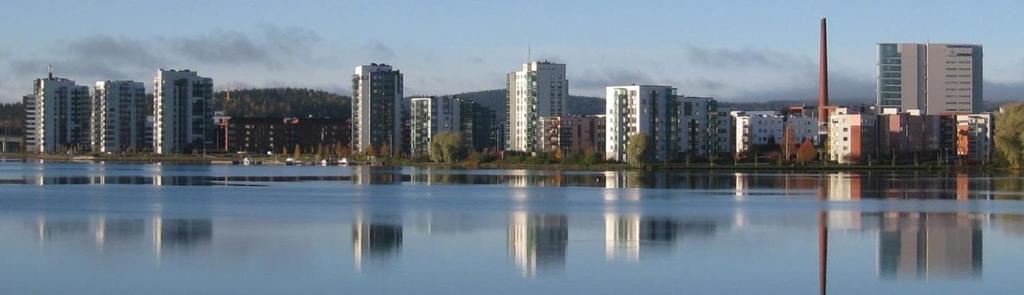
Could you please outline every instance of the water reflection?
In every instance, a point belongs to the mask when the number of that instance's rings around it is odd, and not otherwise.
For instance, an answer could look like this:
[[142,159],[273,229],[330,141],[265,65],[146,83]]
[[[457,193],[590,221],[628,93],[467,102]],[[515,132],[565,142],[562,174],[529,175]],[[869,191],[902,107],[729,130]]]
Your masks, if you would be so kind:
[[102,216],[85,219],[49,219],[44,216],[38,216],[32,224],[40,245],[67,244],[82,248],[92,248],[98,252],[102,252],[108,249],[127,250],[137,250],[151,243],[154,255],[158,258],[168,253],[186,253],[190,250],[208,246],[213,237],[213,222],[208,219],[167,219],[157,216],[148,219],[140,218],[110,218]]
[[638,261],[642,256],[656,256],[665,255],[676,246],[677,240],[684,238],[696,238],[707,239],[712,238],[720,226],[727,226],[728,220],[707,218],[682,218],[663,216],[646,216],[638,214],[627,214],[605,213],[604,217],[605,235],[605,255],[608,260],[622,259]]
[[360,214],[356,218],[352,225],[353,258],[357,271],[362,271],[367,263],[374,265],[383,265],[391,263],[393,258],[401,251],[403,236],[403,228],[399,220],[393,217],[381,216],[364,217]]
[[[533,187],[574,187],[645,188],[697,190],[740,199],[761,195],[780,195],[786,197],[823,197],[832,200],[887,199],[949,199],[966,200],[989,199],[1021,199],[1024,195],[1024,177],[998,173],[973,173],[942,171],[881,171],[806,173],[788,171],[736,171],[720,170],[698,171],[630,171],[576,172],[533,170],[473,170],[422,168],[399,168],[356,166],[351,168],[325,167],[260,167],[256,168],[224,167],[210,168],[206,166],[179,168],[157,166],[129,174],[126,168],[110,168],[103,165],[78,165],[61,171],[70,175],[55,175],[25,164],[12,164],[14,169],[0,171],[0,185],[141,185],[164,186],[263,186],[284,182],[340,182],[358,185],[375,185],[408,183],[423,185],[501,185],[520,188]],[[275,169],[288,170],[284,173],[277,173]]]
[[552,271],[558,271],[564,269],[569,234],[568,219],[565,215],[557,214],[532,214],[525,212],[514,212],[509,216],[508,227],[508,247],[510,255],[524,277],[533,277],[539,273],[546,273]]
[[885,279],[924,279],[975,278],[980,277],[982,270],[983,232],[981,228],[981,217],[969,214],[951,213],[918,213],[895,212],[879,214],[881,228],[879,232],[878,260],[879,276]]
[[166,219],[158,217],[153,220],[155,234],[154,235],[155,242],[154,242],[158,255],[162,255],[167,251],[186,251],[195,249],[195,248],[208,246],[213,236],[213,224],[211,220],[207,219]]

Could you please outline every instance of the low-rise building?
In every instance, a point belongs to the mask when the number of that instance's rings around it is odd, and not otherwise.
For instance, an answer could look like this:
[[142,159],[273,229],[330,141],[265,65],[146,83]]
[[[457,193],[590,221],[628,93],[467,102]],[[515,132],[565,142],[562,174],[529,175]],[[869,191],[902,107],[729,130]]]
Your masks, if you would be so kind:
[[294,118],[284,117],[255,118],[250,117],[223,118],[221,128],[225,129],[225,145],[228,152],[269,153],[281,153],[287,150],[293,152],[297,148],[306,153],[321,151],[325,153],[330,153],[336,148],[349,146],[349,126],[345,120],[339,119]]
[[706,97],[689,97],[679,96],[677,100],[680,129],[682,133],[679,138],[680,151],[688,157],[707,157],[713,154],[717,154],[722,151],[723,137],[728,135],[727,129],[723,130],[723,125],[728,126],[731,120],[721,120],[718,103],[714,98]]
[[884,159],[905,159],[912,158],[925,159],[934,158],[941,150],[940,142],[941,130],[941,122],[939,116],[921,114],[920,110],[913,110],[901,111],[897,108],[884,108],[878,116],[877,137],[878,157]]
[[575,116],[541,117],[540,119],[542,128],[541,137],[538,142],[543,150],[547,152],[554,152],[560,150],[564,152],[574,151],[578,152],[597,151],[602,151],[605,146],[605,115],[598,115],[596,116]]
[[956,131],[956,148],[957,154],[961,159],[976,162],[990,162],[993,149],[993,118],[991,113],[981,113],[977,114],[966,114],[956,115],[956,120],[957,124]]
[[828,151],[830,160],[843,164],[851,164],[869,160],[876,155],[876,138],[878,124],[877,115],[871,114],[857,113],[845,108],[839,108],[829,115]]
[[818,134],[819,128],[816,117],[788,115],[772,111],[734,111],[730,114],[733,119],[735,154],[742,156],[761,147],[768,147],[777,146],[786,142],[787,128],[792,135],[790,139],[791,144],[797,145],[808,139],[817,145],[819,138]]

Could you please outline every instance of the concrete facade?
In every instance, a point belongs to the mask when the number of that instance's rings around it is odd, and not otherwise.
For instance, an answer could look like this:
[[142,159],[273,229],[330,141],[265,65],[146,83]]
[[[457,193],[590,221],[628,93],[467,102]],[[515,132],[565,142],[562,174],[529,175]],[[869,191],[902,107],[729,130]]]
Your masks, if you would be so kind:
[[153,133],[154,152],[161,154],[177,154],[203,151],[208,147],[213,148],[213,112],[211,105],[213,98],[213,79],[199,76],[196,72],[187,70],[168,70],[160,69],[154,81],[154,91],[153,114],[155,122]]
[[461,133],[463,128],[462,112],[461,108],[462,100],[452,96],[434,96],[430,97],[416,97],[411,99],[410,118],[411,141],[410,152],[415,155],[428,153],[431,140],[434,135],[442,133]]
[[116,153],[130,151],[152,150],[152,141],[147,136],[147,117],[152,115],[151,103],[146,94],[145,86],[142,82],[126,81],[100,81],[95,84],[92,100],[92,119],[91,144],[94,151],[106,153]]
[[840,108],[830,115],[830,124],[828,142],[829,159],[842,164],[853,164],[869,160],[875,157],[877,144],[876,137],[878,124],[876,115],[855,113],[844,108]]
[[542,61],[524,64],[522,70],[509,73],[507,77],[507,134],[506,149],[512,151],[519,151],[526,152],[539,151],[540,147],[537,142],[540,132],[539,117],[563,116],[569,95],[568,91],[569,85],[566,76],[566,65]]
[[24,97],[26,109],[26,126],[27,150],[36,153],[58,153],[71,150],[87,151],[91,148],[90,139],[90,129],[91,117],[89,88],[85,86],[78,86],[74,81],[62,78],[54,77],[51,73],[48,77],[34,80],[34,95]]
[[372,149],[378,152],[384,146],[389,147],[387,152],[398,154],[401,150],[403,127],[402,119],[403,91],[403,76],[401,72],[385,64],[371,64],[356,67],[352,80],[352,133],[351,144],[354,151],[365,153]]
[[922,44],[900,43],[880,43],[878,49],[876,103],[879,108],[899,107],[905,110],[920,109],[923,114],[932,115],[948,113],[962,114],[979,112],[983,106],[983,51],[981,45],[963,44]]
[[651,160],[658,162],[667,161],[676,156],[679,148],[678,114],[676,100],[676,89],[669,86],[639,85],[631,86],[615,86],[606,88],[606,140],[605,157],[609,160],[625,162],[629,160],[626,153],[630,136],[641,133],[650,136],[653,155]]
[[555,152],[559,149],[566,153],[571,151],[580,152],[596,151],[600,152],[604,150],[605,146],[606,119],[604,115],[598,115],[596,116],[572,116],[550,117],[541,117],[540,119],[543,130],[540,137],[539,142],[540,147],[546,152]]

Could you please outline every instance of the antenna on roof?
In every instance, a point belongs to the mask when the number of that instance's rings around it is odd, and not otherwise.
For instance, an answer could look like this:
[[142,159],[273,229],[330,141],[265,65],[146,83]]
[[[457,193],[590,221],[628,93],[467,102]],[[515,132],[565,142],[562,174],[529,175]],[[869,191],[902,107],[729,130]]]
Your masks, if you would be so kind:
[[48,65],[48,75],[49,79],[53,79],[53,67],[52,65]]
[[533,62],[532,61],[532,45],[530,44],[528,44],[528,56],[527,63]]

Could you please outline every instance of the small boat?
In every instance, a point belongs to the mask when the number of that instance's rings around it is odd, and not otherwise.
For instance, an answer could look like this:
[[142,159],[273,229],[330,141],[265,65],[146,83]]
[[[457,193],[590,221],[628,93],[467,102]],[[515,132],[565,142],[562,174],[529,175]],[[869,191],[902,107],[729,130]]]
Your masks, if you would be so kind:
[[251,159],[247,157],[243,159],[242,164],[244,166],[248,166],[252,165]]
[[322,165],[320,166],[327,166],[328,164],[327,160],[326,159],[322,159],[324,160],[321,160],[320,164]]
[[349,164],[349,162],[347,158],[343,158],[337,161],[339,166],[348,166]]

